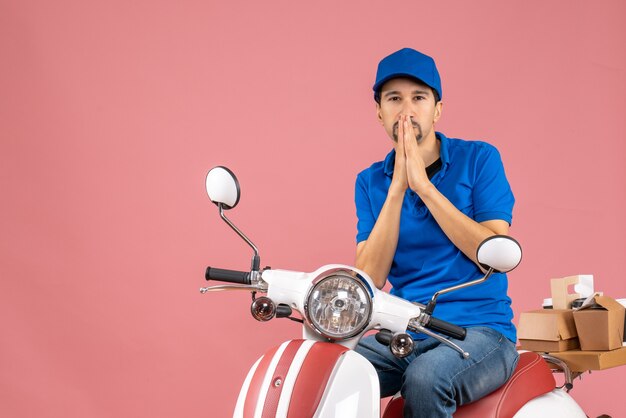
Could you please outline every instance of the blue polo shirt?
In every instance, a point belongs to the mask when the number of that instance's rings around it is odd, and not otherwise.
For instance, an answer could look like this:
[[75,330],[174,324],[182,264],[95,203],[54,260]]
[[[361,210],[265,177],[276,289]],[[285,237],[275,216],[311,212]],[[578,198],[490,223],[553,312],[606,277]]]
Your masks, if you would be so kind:
[[[445,288],[477,279],[483,276],[479,268],[448,239],[418,195],[410,189],[405,194],[401,212],[399,240],[388,278],[392,286],[391,293],[407,300],[426,304],[435,292]],[[440,143],[441,169],[430,181],[456,208],[477,222],[499,219],[511,223],[514,197],[506,177],[501,159],[497,149],[488,143],[447,138],[438,131],[436,135]],[[507,278],[505,274],[494,274],[489,280],[478,285],[441,295],[433,315],[439,318],[464,327],[479,326],[488,326],[500,332],[512,341],[516,342],[516,331],[512,321],[511,299],[507,295]],[[367,240],[383,207],[393,175],[396,150],[392,150],[383,161],[377,162],[357,175],[355,199],[358,220],[357,229],[357,242]]]

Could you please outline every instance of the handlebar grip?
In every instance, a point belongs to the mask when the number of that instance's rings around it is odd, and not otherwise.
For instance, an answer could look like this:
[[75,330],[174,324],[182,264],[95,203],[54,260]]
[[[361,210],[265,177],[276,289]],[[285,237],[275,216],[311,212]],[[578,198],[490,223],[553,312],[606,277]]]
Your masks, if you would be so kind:
[[205,278],[207,281],[212,279],[215,280],[240,284],[251,284],[250,276],[250,272],[232,270],[215,268],[211,267],[207,267],[205,275]]
[[375,333],[375,338],[379,343],[384,345],[389,346],[394,333],[387,329],[381,329],[376,335]]
[[467,331],[466,329],[445,321],[438,319],[434,317],[431,317],[429,322],[425,327],[432,330],[459,340],[464,340],[466,336]]

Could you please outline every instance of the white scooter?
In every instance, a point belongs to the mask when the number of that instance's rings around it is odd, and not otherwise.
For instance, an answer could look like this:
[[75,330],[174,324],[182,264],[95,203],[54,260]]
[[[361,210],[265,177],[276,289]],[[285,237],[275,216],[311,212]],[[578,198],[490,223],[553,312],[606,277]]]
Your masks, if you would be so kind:
[[[326,265],[310,273],[260,268],[258,248],[225,216],[224,211],[235,207],[240,197],[239,184],[234,174],[226,167],[214,167],[207,175],[206,186],[209,197],[218,207],[221,218],[254,249],[251,271],[236,271],[207,267],[206,279],[235,283],[201,288],[201,292],[232,290],[251,290],[253,298],[251,313],[258,321],[267,321],[273,318],[287,318],[301,322],[303,326],[303,339],[290,340],[270,349],[252,366],[242,386],[233,416],[257,418],[275,417],[300,418],[314,417],[359,418],[380,417],[379,381],[374,368],[365,358],[353,350],[359,341],[368,331],[377,330],[376,338],[389,346],[392,353],[401,358],[413,351],[413,340],[406,330],[428,335],[451,347],[466,359],[471,355],[445,336],[463,340],[466,330],[432,316],[438,295],[484,282],[495,272],[509,272],[521,262],[521,248],[515,240],[506,236],[491,236],[478,247],[477,258],[488,273],[481,279],[437,292],[427,305],[412,303],[378,290],[365,272],[346,265]],[[572,386],[572,375],[564,362],[554,358],[523,351],[513,375],[504,386],[481,400],[458,408],[455,417],[576,418],[587,416],[567,393]],[[402,417],[403,398],[396,394],[383,413],[384,418]],[[560,369],[565,375],[565,387],[557,388],[551,369]],[[293,311],[297,311],[302,318],[293,317]],[[257,298],[257,293],[266,294]]]

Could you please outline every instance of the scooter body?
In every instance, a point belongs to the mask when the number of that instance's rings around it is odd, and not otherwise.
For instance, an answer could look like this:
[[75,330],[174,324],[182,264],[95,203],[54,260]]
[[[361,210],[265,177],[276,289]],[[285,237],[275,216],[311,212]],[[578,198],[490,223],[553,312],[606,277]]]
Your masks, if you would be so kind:
[[[319,333],[303,325],[303,339],[287,341],[267,351],[251,368],[240,391],[234,414],[234,418],[255,417],[376,418],[380,417],[380,389],[376,371],[368,360],[353,350],[359,340],[368,330],[385,328],[400,332],[408,327],[408,318],[419,313],[419,307],[404,300],[373,288],[374,309],[370,326],[358,335],[350,339],[333,343],[327,342]],[[328,265],[310,273],[276,270],[264,272],[263,278],[268,282],[268,298],[287,305],[303,313],[305,300],[313,281],[318,277],[336,271],[351,268],[343,265]],[[530,400],[515,414],[513,418],[585,418],[585,413],[564,389],[555,388],[551,391]],[[393,418],[401,416],[391,411],[384,414],[384,418]],[[482,417],[482,411],[476,415],[463,415],[469,417]]]
[[557,418],[586,418],[587,416],[584,412],[571,396],[563,389],[555,388],[554,390],[529,401],[514,415],[514,418],[533,418],[531,417],[546,418],[550,417]]
[[[361,355],[336,344],[306,340],[291,340],[267,351],[251,368],[241,389],[233,416],[237,418],[250,417],[275,417],[282,418],[303,417],[326,418],[380,418],[379,385],[377,375],[371,364]],[[586,418],[585,413],[564,389],[555,389],[529,400],[515,413],[514,418]],[[461,406],[458,414],[466,418],[485,418],[484,409],[473,411]],[[402,418],[401,408],[391,408],[386,409],[383,418]],[[494,411],[492,417],[503,416]]]
[[[207,174],[206,184],[209,197],[217,205],[222,218],[254,251],[250,271],[236,271],[208,267],[205,276],[207,280],[220,280],[231,284],[202,288],[201,293],[228,290],[252,291],[253,299],[251,313],[258,321],[267,321],[275,317],[288,318],[302,323],[302,339],[290,340],[268,350],[251,368],[241,389],[233,417],[258,418],[282,417],[291,418],[371,418],[380,417],[380,392],[377,374],[370,362],[354,350],[359,340],[369,331],[378,331],[376,339],[389,346],[392,353],[401,359],[413,351],[413,339],[406,331],[425,334],[447,345],[464,358],[471,356],[446,336],[459,340],[465,339],[465,329],[432,316],[439,294],[479,284],[489,278],[493,272],[509,272],[521,262],[521,248],[515,240],[506,236],[491,236],[478,247],[477,261],[488,270],[483,278],[442,290],[436,293],[427,305],[412,303],[377,289],[366,273],[353,267],[339,264],[327,265],[309,273],[284,270],[260,269],[260,258],[256,246],[224,215],[224,211],[237,205],[240,195],[239,183],[233,173],[225,167],[216,167]],[[565,390],[554,389],[554,379],[546,363],[534,353],[527,353],[534,357],[531,362],[527,354],[510,380],[503,387],[477,402],[458,408],[455,416],[466,418],[510,416],[517,418],[565,417],[572,418],[586,416]],[[395,396],[382,416],[389,418],[402,417],[402,398]],[[515,387],[516,382],[523,382],[526,388],[538,387],[534,371],[540,372],[542,390],[531,395],[520,396]],[[509,408],[504,415],[492,412],[505,408]],[[295,310],[302,318],[292,317]],[[256,298],[257,292],[268,295]]]

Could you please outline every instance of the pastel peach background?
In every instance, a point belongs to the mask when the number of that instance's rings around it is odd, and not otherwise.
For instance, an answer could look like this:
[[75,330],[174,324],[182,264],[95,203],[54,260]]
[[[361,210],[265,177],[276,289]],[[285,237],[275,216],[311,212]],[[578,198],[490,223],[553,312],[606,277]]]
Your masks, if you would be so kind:
[[[0,0],[0,415],[4,417],[229,417],[240,385],[250,365],[267,347],[300,335],[298,325],[288,322],[256,323],[249,315],[249,294],[198,294],[206,264],[245,270],[251,257],[248,248],[222,223],[204,193],[204,175],[209,168],[222,163],[236,171],[244,191],[240,205],[230,216],[260,246],[263,266],[311,271],[324,263],[353,263],[355,226],[353,186],[357,172],[383,157],[391,145],[375,119],[371,88],[378,59],[407,45],[435,56],[442,74],[445,106],[440,129],[449,136],[487,140],[500,148],[517,201],[512,232],[524,246],[524,263],[510,277],[515,313],[539,307],[549,292],[549,278],[594,273],[598,289],[614,297],[626,297],[625,203],[626,5],[623,1],[413,1],[158,1]],[[572,393],[590,415],[626,416],[623,386],[626,367],[586,375]]]

